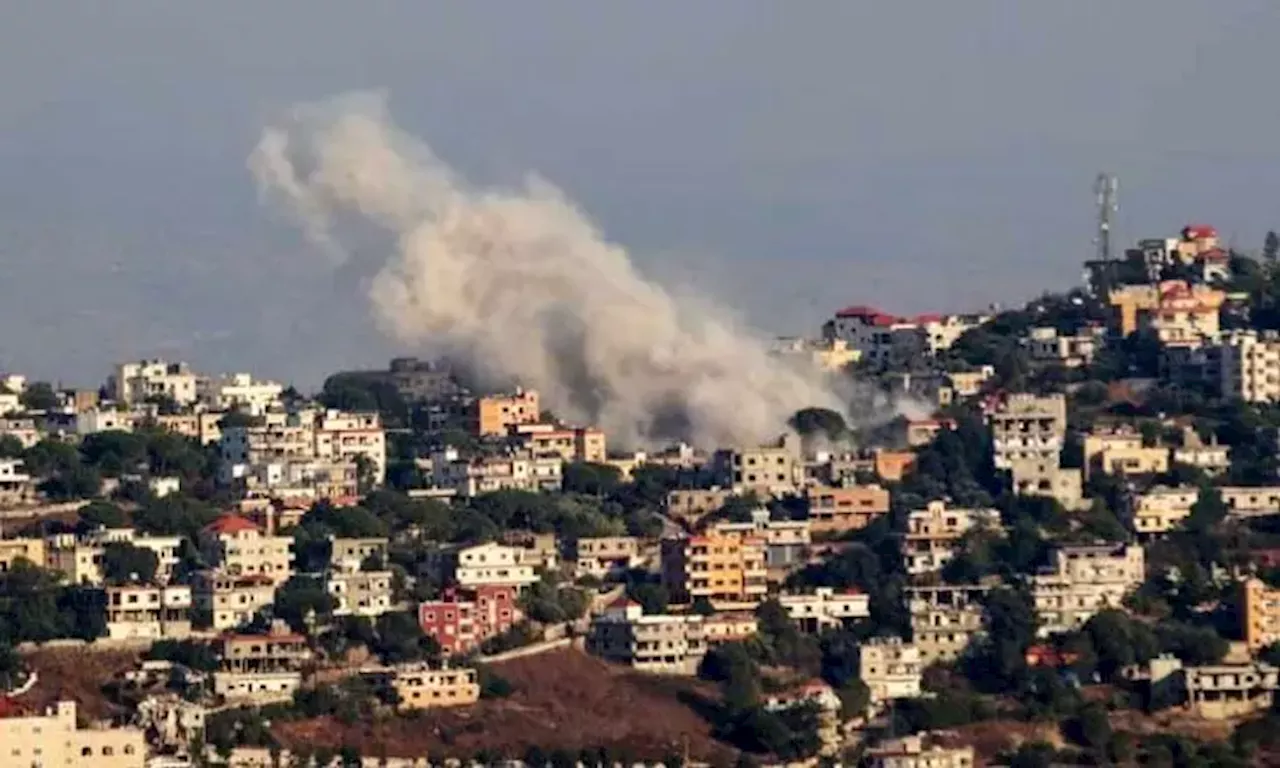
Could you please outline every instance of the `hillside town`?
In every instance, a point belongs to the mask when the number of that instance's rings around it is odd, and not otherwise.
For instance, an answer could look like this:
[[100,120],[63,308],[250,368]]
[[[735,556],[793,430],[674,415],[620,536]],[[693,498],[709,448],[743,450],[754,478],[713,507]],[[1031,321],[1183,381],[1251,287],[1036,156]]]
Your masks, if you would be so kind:
[[1019,308],[905,316],[865,304],[837,310],[808,338],[777,339],[770,355],[873,390],[879,410],[803,408],[764,445],[617,447],[597,425],[562,420],[535,389],[483,390],[446,360],[393,359],[385,370],[336,372],[316,394],[244,373],[213,374],[170,359],[119,363],[98,387],[70,388],[6,372],[0,386],[0,765],[114,768],[490,765],[866,765],[881,768],[1084,765],[1229,766],[1280,764],[1280,237],[1271,234],[1256,255],[1228,249],[1211,226],[1191,224],[1172,237],[1139,240],[1119,258],[1088,262],[1086,287],[1041,295]]

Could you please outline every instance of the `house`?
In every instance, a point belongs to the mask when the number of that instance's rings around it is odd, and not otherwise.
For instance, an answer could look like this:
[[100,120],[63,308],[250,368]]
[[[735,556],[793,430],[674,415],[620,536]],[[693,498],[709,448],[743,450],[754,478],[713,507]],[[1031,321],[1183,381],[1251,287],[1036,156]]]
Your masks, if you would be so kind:
[[927,732],[899,738],[888,739],[868,748],[866,752],[867,763],[870,768],[972,768],[977,764],[974,747],[966,745],[951,745],[938,734]]
[[803,480],[803,462],[801,458],[799,439],[793,435],[787,435],[770,444],[718,452],[715,461],[720,480],[724,485],[732,487],[735,493],[753,492],[762,498],[778,495],[793,494]]
[[199,377],[184,362],[172,363],[159,359],[119,364],[108,383],[108,388],[113,390],[113,400],[128,405],[139,405],[159,398],[168,399],[180,406],[192,405],[197,399],[197,382]]
[[274,580],[262,574],[231,574],[221,570],[211,569],[194,573],[192,584],[193,603],[201,623],[219,631],[233,629],[249,623],[259,611],[273,603],[276,589]]
[[338,616],[352,615],[370,617],[379,616],[392,610],[392,572],[387,570],[367,571],[342,571],[332,570],[325,577],[325,589],[335,600],[333,615]]
[[264,535],[256,525],[242,516],[231,514],[224,514],[200,532],[200,548],[208,563],[232,575],[246,575],[257,574],[270,578],[275,585],[283,584],[292,575],[295,557],[293,537]]
[[1190,516],[1192,508],[1199,497],[1199,489],[1195,486],[1184,486],[1173,488],[1162,486],[1155,486],[1144,493],[1134,496],[1131,500],[1130,508],[1131,526],[1138,535],[1148,537],[1166,534],[1180,526],[1184,520]]
[[113,640],[150,640],[187,638],[191,632],[192,590],[186,585],[164,586],[141,584],[106,587],[106,622],[107,636]]
[[909,513],[907,531],[901,541],[901,548],[908,574],[919,575],[941,570],[953,556],[963,537],[971,531],[980,530],[1000,531],[1000,513],[994,509],[949,508],[943,500],[930,501],[924,509],[913,510]]
[[1225,664],[1189,667],[1185,671],[1185,683],[1190,710],[1201,717],[1218,720],[1245,716],[1270,710],[1273,705],[1276,691],[1280,686],[1280,668],[1259,662],[1245,664]]
[[632,536],[612,536],[608,537],[582,537],[572,542],[570,549],[570,558],[574,563],[574,576],[579,579],[588,576],[601,579],[618,576],[638,566],[642,561],[640,554],[640,540]]
[[371,558],[383,563],[387,562],[388,539],[383,537],[347,538],[330,536],[330,567],[335,570],[346,572],[360,571],[363,563]]
[[776,599],[801,631],[816,633],[832,628],[847,626],[855,621],[870,617],[869,595],[855,590],[838,591],[828,587],[819,587],[808,593],[780,594]]
[[556,454],[565,462],[582,462],[603,463],[607,458],[606,438],[602,431],[589,427],[558,427],[551,423],[516,424],[510,428],[510,440],[521,449],[535,455]]
[[1115,429],[1096,429],[1085,436],[1083,451],[1085,475],[1096,472],[1122,477],[1155,475],[1165,473],[1169,470],[1170,448],[1161,445],[1145,446],[1142,435],[1128,426]]
[[488,543],[459,549],[454,556],[452,578],[460,586],[466,588],[485,586],[505,586],[514,587],[519,591],[539,580],[533,566],[522,563],[521,551],[517,548],[493,543]]
[[58,701],[42,714],[25,714],[10,699],[0,700],[0,746],[6,766],[45,766],[63,768],[143,768],[146,763],[147,749],[144,732],[136,727],[79,727],[76,701]]
[[868,718],[881,710],[887,703],[895,699],[920,697],[922,693],[922,673],[924,664],[918,649],[914,645],[897,638],[880,637],[871,639],[860,645],[858,655],[859,677],[869,690]]
[[713,648],[723,643],[741,641],[751,637],[758,632],[758,619],[753,611],[726,611],[703,616],[703,630],[705,642],[709,648]]
[[1223,486],[1218,489],[1224,503],[1228,507],[1230,516],[1240,518],[1280,514],[1280,486],[1243,487],[1239,486]]
[[890,508],[889,490],[877,484],[840,487],[810,486],[805,490],[810,531],[814,534],[839,535],[862,529],[878,518],[888,513]]
[[764,539],[754,536],[744,536],[737,533],[709,533],[703,535],[663,539],[661,543],[661,579],[675,601],[690,602],[703,598],[721,611],[753,606],[766,596],[768,579]]
[[14,458],[0,458],[0,505],[13,506],[27,504],[35,501],[37,494],[37,484],[25,470],[23,460]]
[[1015,461],[1026,460],[1050,462],[1057,466],[1063,447],[1067,428],[1067,416],[1066,397],[1061,394],[1039,396],[1023,393],[1009,394],[988,416],[994,443],[994,462],[997,469],[1010,469]]
[[983,601],[990,586],[964,584],[944,584],[929,586],[907,586],[904,597],[910,615],[911,641],[919,651],[922,662],[927,665],[939,661],[951,661],[960,657],[975,638],[981,635],[984,629],[984,610]]
[[511,428],[518,425],[536,423],[540,421],[539,397],[537,391],[518,388],[510,395],[497,395],[477,398],[472,404],[470,414],[470,422],[473,433],[480,437],[501,437],[507,435]]
[[12,569],[19,560],[23,560],[31,565],[42,567],[46,566],[45,539],[29,537],[10,539],[0,539],[0,573],[4,573]]
[[1258,578],[1248,578],[1241,583],[1241,609],[1244,639],[1250,651],[1256,652],[1272,644],[1280,641],[1280,589],[1274,589]]
[[228,634],[221,637],[215,644],[219,665],[213,676],[213,693],[228,701],[250,703],[263,703],[290,699],[301,683],[303,666],[312,659],[306,636],[291,633],[281,622],[276,622],[267,634]]
[[645,615],[640,604],[621,597],[593,619],[586,642],[587,652],[610,661],[627,665],[640,672],[691,676],[696,674],[707,649],[703,617],[698,615]]
[[1053,554],[1053,564],[1047,572],[1031,577],[1031,591],[1034,604],[1041,621],[1040,635],[1048,635],[1077,629],[1098,612],[1106,608],[1119,608],[1125,596],[1139,586],[1145,578],[1144,552],[1140,546],[1123,544],[1117,545],[1060,546]]
[[450,491],[460,498],[471,498],[478,495],[502,490],[557,491],[562,488],[564,459],[558,454],[533,454],[526,451],[509,451],[495,455],[489,454],[464,459],[458,450],[452,447],[433,453],[429,461],[419,460],[419,467],[430,472],[432,487],[442,491]]
[[736,493],[731,489],[716,486],[708,489],[678,489],[669,491],[666,497],[665,508],[666,514],[672,518],[694,524],[704,516],[721,508]]
[[132,528],[124,528],[101,528],[87,533],[79,539],[77,543],[92,549],[95,553],[99,548],[104,551],[107,546],[114,543],[120,543],[151,551],[157,558],[156,581],[167,584],[180,561],[180,553],[183,537],[175,536],[142,535]]
[[211,409],[222,411],[237,410],[245,414],[258,415],[280,405],[284,387],[279,382],[256,380],[248,373],[235,373],[224,376],[201,379],[197,384],[197,398]]
[[1069,368],[1077,368],[1090,364],[1097,352],[1102,346],[1105,328],[1096,326],[1086,328],[1075,334],[1063,334],[1053,327],[1038,327],[1030,329],[1023,342],[1032,360],[1044,363],[1057,363]]
[[705,532],[709,535],[759,539],[765,546],[766,566],[770,580],[778,582],[784,580],[789,572],[805,563],[811,539],[808,520],[772,520],[768,509],[761,507],[751,511],[751,520],[744,522],[718,522],[708,527]]
[[361,672],[361,676],[371,680],[377,688],[393,691],[397,708],[401,710],[419,710],[465,706],[476,703],[481,695],[477,671],[473,668],[443,666],[435,669],[426,664],[412,664]]
[[418,619],[424,633],[436,640],[446,654],[466,653],[478,647],[486,640],[506,632],[523,618],[516,604],[517,589],[513,586],[479,586],[472,589],[447,588],[440,599],[421,603],[418,609]]

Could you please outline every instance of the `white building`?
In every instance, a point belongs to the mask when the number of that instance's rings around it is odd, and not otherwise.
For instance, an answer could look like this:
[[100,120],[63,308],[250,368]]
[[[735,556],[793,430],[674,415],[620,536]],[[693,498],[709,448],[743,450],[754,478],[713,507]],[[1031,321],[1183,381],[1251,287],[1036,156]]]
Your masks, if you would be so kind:
[[0,503],[7,504],[19,503],[33,499],[35,492],[35,485],[30,475],[24,471],[24,464],[21,459],[7,458],[0,458]]
[[912,644],[904,642],[900,639],[880,637],[871,639],[859,646],[859,677],[869,690],[868,717],[883,709],[884,705],[895,699],[916,698],[922,695],[922,673],[924,664],[918,649]]
[[159,586],[151,585],[127,585],[106,587],[106,616],[107,636],[113,640],[139,640],[180,639],[190,636],[192,599],[191,587],[183,585]]
[[1121,607],[1124,597],[1139,586],[1145,580],[1145,559],[1142,547],[1134,545],[1107,545],[1062,546],[1054,554],[1053,565],[1049,571],[1032,577],[1031,588],[1034,605],[1041,621],[1040,634],[1045,636],[1077,629],[1102,609]]
[[820,632],[829,628],[844,626],[860,619],[869,618],[869,595],[852,590],[838,592],[828,587],[818,587],[810,593],[781,594],[777,598],[778,602],[802,631],[811,632]]
[[276,588],[273,579],[259,574],[233,575],[217,570],[206,570],[195,574],[193,581],[193,601],[196,609],[214,630],[223,631],[236,628],[250,623],[257,613],[274,602]]
[[562,488],[563,458],[558,454],[534,455],[520,450],[500,455],[463,459],[454,447],[433,453],[429,465],[420,467],[430,470],[432,487],[444,491],[452,491],[458,498],[469,498],[482,494],[501,490],[556,491]]
[[283,584],[293,574],[294,554],[294,539],[290,536],[270,536],[262,534],[256,525],[241,516],[226,514],[204,528],[200,534],[200,545],[207,562],[231,575],[244,575],[259,574],[271,579],[276,585]]
[[236,410],[258,416],[279,403],[284,388],[279,382],[255,380],[250,373],[234,373],[222,377],[206,379],[199,382],[198,389],[200,400],[216,410]]
[[1032,359],[1039,362],[1059,363],[1068,368],[1080,367],[1091,363],[1096,353],[1101,347],[1105,331],[1104,327],[1092,327],[1074,335],[1059,334],[1055,327],[1037,327],[1030,330],[1023,343]]
[[156,580],[167,584],[180,560],[179,555],[183,536],[167,536],[139,535],[134,528],[102,528],[85,534],[78,543],[92,550],[99,556],[104,548],[111,543],[124,543],[153,552],[157,559]]
[[917,356],[932,357],[949,348],[964,333],[989,321],[990,315],[927,314],[909,318],[894,316],[868,306],[853,306],[839,311],[823,328],[824,338],[844,341],[861,355],[861,359],[880,367],[907,362]]
[[83,436],[108,431],[114,431],[133,432],[135,419],[132,412],[100,407],[78,412],[75,416],[75,428],[77,434]]
[[130,405],[137,405],[153,398],[168,398],[183,406],[196,403],[198,377],[186,363],[171,363],[161,360],[146,360],[118,365],[110,383],[116,401]]
[[351,615],[375,617],[392,610],[392,571],[333,571],[326,575],[326,589],[336,602],[332,613],[336,616]]
[[522,589],[536,582],[539,578],[531,565],[522,564],[521,549],[492,543],[463,548],[457,551],[454,578],[458,585],[464,587],[495,586],[512,586]]
[[1237,397],[1249,403],[1280,403],[1280,337],[1273,333],[1240,332],[1227,336],[1215,349],[1218,354],[1221,392],[1224,397]]
[[872,768],[972,768],[976,765],[974,748],[970,746],[949,746],[939,742],[932,733],[922,733],[895,739],[889,739],[869,748],[866,753],[867,764]]

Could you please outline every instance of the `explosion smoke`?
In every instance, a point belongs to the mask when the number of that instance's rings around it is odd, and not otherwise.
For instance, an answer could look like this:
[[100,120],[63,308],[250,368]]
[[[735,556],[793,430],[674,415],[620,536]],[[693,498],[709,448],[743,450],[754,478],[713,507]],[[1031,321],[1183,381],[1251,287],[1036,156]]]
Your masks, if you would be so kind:
[[728,313],[698,300],[680,298],[637,273],[623,248],[605,241],[588,219],[556,187],[532,175],[517,189],[473,189],[425,146],[390,123],[382,95],[364,94],[297,108],[282,125],[267,128],[248,162],[263,194],[285,201],[309,237],[339,261],[348,257],[337,219],[353,214],[389,232],[396,240],[395,253],[374,276],[368,292],[378,326],[404,345],[457,360],[483,380],[495,384],[515,381],[538,390],[545,405],[567,420],[598,425],[617,442],[638,447],[681,439],[706,448],[776,438],[793,412],[808,405],[846,410],[833,382],[814,371],[802,370],[770,355],[762,339],[737,326]]

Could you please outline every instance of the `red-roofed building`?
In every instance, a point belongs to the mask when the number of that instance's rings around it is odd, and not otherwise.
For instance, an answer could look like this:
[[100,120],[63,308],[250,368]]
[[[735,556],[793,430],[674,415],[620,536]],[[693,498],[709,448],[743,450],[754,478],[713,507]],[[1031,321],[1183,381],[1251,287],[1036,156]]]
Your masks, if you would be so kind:
[[950,347],[964,332],[989,321],[990,315],[949,315],[930,313],[907,317],[897,316],[873,307],[860,305],[847,307],[835,313],[834,317],[824,325],[823,336],[829,340],[844,341],[850,349],[857,350],[861,355],[861,359],[873,365],[882,367],[922,357],[930,357]]
[[293,573],[294,553],[292,536],[263,535],[260,528],[240,515],[226,514],[202,530],[199,537],[200,550],[211,566],[233,576],[257,574],[268,577],[277,585],[284,583]]
[[485,640],[504,633],[521,620],[522,616],[516,604],[516,588],[511,586],[478,586],[468,590],[453,588],[446,590],[440,600],[423,602],[419,607],[418,618],[424,634],[433,637],[446,654],[464,653],[480,646]]
[[232,535],[248,531],[259,532],[259,527],[249,520],[239,515],[227,513],[222,515],[204,528],[204,531],[216,535],[230,534]]

